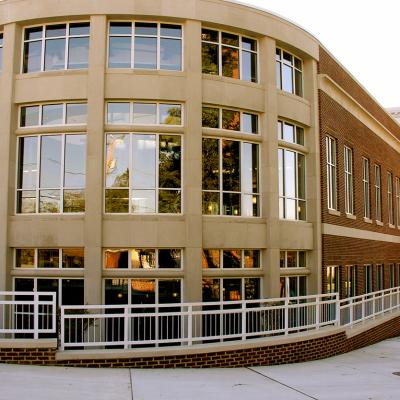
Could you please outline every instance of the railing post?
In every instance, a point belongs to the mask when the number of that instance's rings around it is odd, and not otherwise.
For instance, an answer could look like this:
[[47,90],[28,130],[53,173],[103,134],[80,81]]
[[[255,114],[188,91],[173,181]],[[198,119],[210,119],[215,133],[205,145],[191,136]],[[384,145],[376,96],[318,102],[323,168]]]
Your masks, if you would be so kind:
[[362,314],[361,316],[362,318],[363,323],[365,319],[365,305],[366,299],[367,299],[365,295],[363,295],[362,298]]
[[351,297],[349,300],[349,321],[350,325],[353,325],[353,300]]
[[316,326],[317,331],[320,327],[320,298],[318,294],[316,297],[316,322],[315,320]]
[[38,339],[39,337],[39,294],[38,292],[34,292],[33,294],[34,300],[34,311],[33,309],[34,315],[34,339]]
[[57,336],[58,321],[57,320],[57,308],[56,299],[56,295],[57,294],[53,293],[52,302],[52,325],[54,330]]
[[289,310],[288,305],[289,307],[289,301],[287,297],[285,299],[284,316],[284,323],[285,335],[288,335],[289,321]]
[[374,320],[375,318],[375,309],[376,309],[375,305],[375,301],[376,297],[375,296],[375,292],[372,296],[372,313]]
[[193,321],[193,307],[194,306],[190,305],[188,307],[188,317],[187,321],[188,325],[187,329],[188,335],[188,346],[192,346],[193,344],[193,325],[192,327]]
[[65,348],[65,321],[64,317],[65,313],[64,306],[61,306],[60,319],[61,319],[60,324],[60,330],[59,334],[60,342],[60,350],[62,350],[62,352]]
[[247,323],[246,305],[245,301],[242,301],[241,309],[242,321],[242,340],[246,340]]
[[129,341],[129,319],[128,306],[125,306],[124,309],[124,349],[128,349],[129,345],[128,343]]
[[336,319],[335,326],[340,326],[341,324],[341,313],[340,302],[339,293],[336,293],[335,307],[336,309]]

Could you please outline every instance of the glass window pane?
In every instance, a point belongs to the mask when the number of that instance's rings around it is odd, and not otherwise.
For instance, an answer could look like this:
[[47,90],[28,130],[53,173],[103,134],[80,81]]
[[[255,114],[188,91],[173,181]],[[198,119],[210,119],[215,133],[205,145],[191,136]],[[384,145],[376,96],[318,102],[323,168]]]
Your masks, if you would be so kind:
[[109,305],[124,304],[128,304],[128,279],[105,279],[105,304]]
[[182,68],[182,41],[177,39],[170,39],[160,38],[160,69],[165,70],[169,70],[180,71]]
[[84,305],[84,279],[62,279],[62,296],[61,305]]
[[240,112],[238,111],[222,109],[222,129],[232,130],[236,131],[240,131]]
[[68,65],[68,68],[71,69],[88,68],[89,46],[89,37],[80,37],[78,38],[70,38],[69,41]]
[[291,151],[285,151],[285,195],[288,197],[295,198],[296,196],[296,170],[295,159],[296,161],[295,153]]
[[134,68],[149,69],[157,69],[157,38],[141,37],[135,37]]
[[81,213],[85,211],[85,191],[83,190],[64,190],[63,208],[63,212],[66,213]]
[[295,94],[299,96],[303,96],[303,89],[302,74],[300,71],[296,70],[295,71]]
[[240,36],[232,34],[223,32],[221,34],[222,42],[223,44],[227,44],[227,45],[239,47],[239,37]]
[[212,128],[219,128],[219,114],[220,110],[218,108],[208,107],[203,107],[202,110],[202,125],[203,127]]
[[203,190],[218,190],[220,185],[219,184],[220,175],[219,170],[219,140],[217,139],[203,138],[202,143],[202,184]]
[[3,49],[2,38],[0,38],[0,44],[1,42],[0,47],[0,72],[2,71],[3,67]]
[[208,29],[202,29],[201,38],[202,40],[207,41],[218,42],[219,40],[219,32],[217,31],[212,30]]
[[222,46],[222,76],[238,79],[240,78],[239,67],[239,50],[232,48]]
[[59,213],[60,211],[60,190],[41,190],[40,192],[39,207],[39,212],[42,213]]
[[304,199],[306,198],[305,187],[305,156],[301,154],[297,154],[298,168],[298,198],[305,200]]
[[66,106],[66,123],[69,124],[86,124],[87,122],[87,104],[85,103],[68,103]]
[[38,171],[37,160],[37,154],[38,146],[37,148],[38,138],[36,137],[24,137],[19,139],[19,157],[18,180],[18,188],[23,189],[35,189],[37,186],[37,175]]
[[109,37],[109,49],[108,66],[111,68],[131,68],[131,37]]
[[66,39],[53,39],[51,40],[46,40],[45,49],[45,60],[44,70],[48,71],[49,70],[60,70],[65,68],[65,45]]
[[25,32],[25,40],[31,40],[38,39],[42,38],[43,34],[43,27],[41,26],[37,27],[35,27],[26,29]]
[[238,141],[226,140],[222,140],[222,155],[223,161],[222,169],[223,181],[223,191],[233,191],[240,192],[240,142]]
[[307,278],[304,276],[300,276],[299,279],[299,296],[306,296],[307,294]]
[[[107,137],[107,146],[106,169],[106,187],[129,187],[129,135],[109,134]],[[127,199],[130,197],[127,194]]]
[[131,284],[131,304],[155,304],[155,297],[156,283],[154,279],[132,279]]
[[295,133],[294,126],[290,124],[286,123],[284,123],[283,126],[283,140],[291,143],[295,143]]
[[59,263],[59,250],[57,249],[38,249],[38,268],[59,268],[60,264]]
[[161,104],[159,105],[160,109],[160,124],[177,125],[181,125],[182,123],[181,110],[181,105],[177,104]]
[[84,268],[84,249],[82,248],[66,248],[62,250],[62,268]]
[[218,75],[219,73],[219,50],[218,52],[219,46],[216,44],[202,43],[202,72],[207,74]]
[[244,267],[247,268],[260,268],[260,251],[258,250],[244,250]]
[[136,189],[153,189],[156,185],[156,139],[155,135],[142,135],[136,134],[132,136],[132,187]]
[[41,152],[40,181],[40,188],[59,188],[61,185],[61,157],[62,139],[62,135],[49,136],[41,136]]
[[230,193],[223,193],[223,215],[240,216],[241,214],[240,194]]
[[155,250],[153,249],[132,249],[131,252],[131,264],[133,269],[155,269],[156,267],[156,259]]
[[[37,291],[40,292],[55,292],[56,294],[56,301],[58,305],[59,303],[58,291],[59,285],[59,280],[57,279],[38,279],[37,282]],[[50,298],[47,299],[50,300]]]
[[60,125],[64,124],[63,104],[51,104],[49,105],[43,105],[42,110],[42,125]]
[[245,290],[245,300],[253,300],[260,299],[260,279],[258,278],[247,278],[244,280]]
[[162,249],[158,250],[158,264],[159,268],[181,268],[181,259],[182,253],[180,249]]
[[135,25],[135,35],[154,36],[158,35],[157,34],[157,24],[155,23],[148,23],[136,22]]
[[162,24],[161,25],[161,36],[174,37],[182,37],[182,28],[180,25]]
[[181,213],[181,191],[173,190],[160,190],[159,193],[158,212],[161,213],[175,213],[173,214]]
[[107,189],[105,193],[105,213],[129,213],[129,190],[121,189]]
[[128,269],[129,251],[125,249],[119,249],[115,250],[109,249],[105,251],[104,256],[104,267],[107,269]]
[[177,303],[181,302],[181,280],[159,280],[158,290],[159,292],[159,304],[173,303]]
[[241,124],[241,129],[243,132],[257,134],[258,132],[258,116],[254,114],[243,113],[242,115]]
[[304,251],[299,251],[298,254],[299,254],[298,267],[303,268],[307,267],[306,266],[306,252]]
[[132,212],[139,214],[147,214],[156,212],[156,195],[155,190],[132,190],[132,197],[131,201],[132,207]]
[[16,249],[16,262],[15,267],[18,268],[34,268],[35,266],[35,249]]
[[205,215],[219,215],[220,211],[220,196],[218,192],[203,192],[202,197],[202,214]]
[[252,193],[258,191],[258,171],[257,152],[258,146],[254,144],[250,143],[243,143],[243,151],[241,155],[242,159],[241,166],[241,171],[242,181],[241,183],[242,187],[242,191],[246,193]]
[[282,66],[281,62],[277,61],[276,64],[276,79],[277,89],[282,89],[282,72],[281,68]]
[[202,298],[203,302],[215,302],[220,300],[220,279],[215,279],[205,278],[202,282]]
[[255,53],[251,53],[243,50],[242,55],[242,80],[243,80],[251,82],[257,82],[257,56]]
[[23,73],[27,73],[39,71],[41,70],[41,64],[42,44],[41,40],[33,42],[25,43],[24,48],[24,62]]
[[223,279],[223,301],[238,301],[242,300],[241,287],[241,279],[231,278],[233,279]]
[[257,41],[253,39],[242,37],[242,48],[246,50],[257,51]]
[[30,106],[26,107],[22,107],[21,109],[20,126],[23,127],[35,126],[39,126],[39,106]]
[[153,103],[133,103],[133,123],[136,124],[146,125],[151,124],[157,124],[157,104]]
[[286,199],[285,206],[285,210],[286,214],[285,218],[288,219],[295,220],[296,218],[296,201],[291,199]]
[[46,35],[45,33],[46,38],[48,38],[66,36],[66,25],[64,24],[60,24],[56,25],[50,25],[46,26]]
[[293,86],[293,79],[292,72],[293,72],[292,68],[284,64],[282,66],[282,89],[290,93],[294,93]]
[[286,252],[287,256],[287,268],[295,268],[298,266],[297,263],[297,252],[295,251],[288,251]]
[[304,129],[302,127],[298,127],[297,125],[296,130],[296,140],[297,144],[302,145],[304,145]]
[[181,137],[176,135],[161,135],[159,141],[159,188],[181,188]]
[[85,35],[89,35],[90,33],[90,23],[71,23],[69,27],[69,34],[72,36]]
[[36,211],[36,192],[34,191],[18,191],[17,194],[17,212],[20,213],[35,213]]
[[130,103],[108,103],[107,106],[107,122],[110,124],[129,124],[130,122]]
[[241,255],[242,251],[240,250],[223,250],[223,268],[241,268]]
[[216,268],[220,268],[220,250],[212,249],[203,249],[202,258],[202,267],[203,269]]
[[130,22],[111,22],[110,25],[110,34],[113,35],[131,35],[132,33],[132,23]]
[[[15,278],[14,285],[15,291],[26,292],[33,292],[34,290],[34,279],[19,278]],[[22,296],[18,296],[18,298],[19,300]],[[23,296],[25,297],[27,297],[28,296]],[[30,296],[29,301],[31,298]]]

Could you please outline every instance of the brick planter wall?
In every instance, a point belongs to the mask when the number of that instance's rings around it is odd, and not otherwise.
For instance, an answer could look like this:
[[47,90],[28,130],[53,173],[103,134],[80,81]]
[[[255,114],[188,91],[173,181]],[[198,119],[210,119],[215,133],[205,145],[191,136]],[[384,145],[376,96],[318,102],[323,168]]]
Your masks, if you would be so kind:
[[400,316],[398,316],[357,334],[349,335],[344,331],[321,337],[308,340],[301,339],[297,342],[234,350],[209,352],[194,354],[186,354],[133,358],[56,360],[56,348],[41,349],[37,348],[10,348],[0,349],[0,363],[24,364],[29,365],[44,365],[99,368],[103,367],[122,368],[204,368],[227,367],[243,367],[267,365],[274,365],[310,361],[338,355],[400,335]]

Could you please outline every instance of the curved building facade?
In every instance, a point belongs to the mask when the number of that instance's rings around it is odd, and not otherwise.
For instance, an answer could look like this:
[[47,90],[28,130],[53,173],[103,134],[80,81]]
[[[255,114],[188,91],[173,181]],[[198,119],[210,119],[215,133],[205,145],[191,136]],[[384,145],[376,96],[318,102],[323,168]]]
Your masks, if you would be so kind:
[[[263,11],[222,0],[89,1],[7,0],[0,4],[1,47],[0,104],[2,146],[0,150],[0,218],[0,290],[57,291],[59,304],[146,304],[250,299],[310,294],[350,287],[346,267],[362,261],[335,259],[335,237],[356,238],[355,230],[372,232],[368,239],[398,243],[398,230],[387,227],[385,215],[364,218],[384,223],[362,225],[362,206],[360,168],[354,162],[359,154],[342,153],[342,143],[335,143],[337,132],[350,150],[360,142],[352,143],[351,134],[333,123],[344,113],[335,106],[345,108],[361,132],[366,125],[383,154],[388,146],[399,148],[400,128],[383,109],[345,72],[312,35],[285,20]],[[392,206],[399,205],[395,182],[392,186]],[[385,168],[381,191],[387,194]],[[347,167],[342,176],[342,157],[346,157]],[[344,203],[344,184],[351,193]],[[336,287],[331,274],[338,275]],[[347,246],[340,242],[341,254]],[[371,248],[365,241],[359,245]]]

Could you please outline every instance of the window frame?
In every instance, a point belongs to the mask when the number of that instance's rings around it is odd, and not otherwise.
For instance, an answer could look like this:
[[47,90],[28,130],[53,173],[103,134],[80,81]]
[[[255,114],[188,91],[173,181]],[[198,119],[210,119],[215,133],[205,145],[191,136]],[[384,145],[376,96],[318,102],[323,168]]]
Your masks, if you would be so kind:
[[371,293],[374,291],[373,288],[373,265],[371,264],[366,264],[364,267],[364,288],[365,294]]
[[[280,275],[280,283],[284,278],[284,287],[280,286],[280,298],[289,298],[304,297],[308,295],[309,285],[308,275],[304,274],[296,274],[294,275]],[[305,283],[306,294],[298,294],[294,296],[290,296],[290,279],[294,279],[295,277],[297,281],[297,288],[299,292],[300,286],[300,279],[304,277]],[[282,289],[284,290],[284,294],[286,294],[286,296],[282,296]]]
[[[172,73],[181,72],[185,71],[185,28],[184,24],[173,22],[145,20],[111,19],[107,21],[107,31],[106,54],[106,70],[109,71],[121,69],[124,70],[147,71],[166,71]],[[135,22],[142,23],[157,24],[157,36],[137,35],[140,37],[152,37],[157,39],[157,68],[135,68],[135,59],[134,55],[135,49],[135,39],[136,35],[135,30]],[[110,43],[110,37],[131,37],[130,56],[130,67],[109,67]],[[160,45],[162,37],[163,38],[181,41],[181,69],[176,70],[160,69],[160,61],[161,60],[160,53],[161,46]],[[161,24],[181,26],[182,38],[175,37],[163,36],[161,34]],[[131,34],[110,34],[111,23],[131,23]]]
[[393,175],[391,172],[387,172],[387,205],[388,223],[390,227],[394,227],[394,213],[393,192]]
[[[338,210],[338,183],[337,174],[338,168],[337,145],[337,139],[331,136],[327,135],[325,139],[326,147],[326,157],[327,191],[327,205],[328,210]],[[332,154],[334,155],[334,159],[332,158]]]
[[395,198],[395,202],[396,206],[395,210],[396,218],[396,224],[399,229],[400,227],[400,178],[396,176],[395,179],[395,191],[396,189]]
[[368,220],[371,220],[371,204],[370,181],[370,161],[368,158],[364,157],[362,159],[363,171],[363,175],[362,179],[363,185],[363,210],[364,218]]
[[4,64],[4,32],[2,31],[0,31],[0,74],[3,70],[4,68],[3,62]]
[[354,215],[354,186],[353,163],[353,149],[345,145],[344,148],[344,183],[345,183],[344,187],[345,191],[344,195],[345,199],[345,213],[350,215]]
[[[280,270],[284,270],[293,271],[295,270],[307,268],[308,263],[307,262],[307,251],[305,250],[298,250],[284,249],[286,250],[281,249],[279,253],[284,253],[284,262],[285,266],[284,267],[280,267]],[[288,263],[287,254],[289,252],[295,252],[296,254],[296,267],[287,267]],[[305,266],[301,267],[299,266],[300,262],[299,263],[300,257],[300,253],[304,253]]]
[[377,164],[374,164],[374,174],[375,180],[374,178],[375,198],[375,217],[376,221],[382,223],[383,219],[382,210],[382,183],[381,166]]
[[[202,267],[202,271],[220,271],[224,270],[233,271],[241,271],[245,270],[258,271],[263,268],[262,263],[262,249],[258,248],[202,248],[202,257],[205,250],[213,250],[219,252],[219,268],[206,268]],[[223,255],[224,251],[240,251],[240,259],[241,267],[238,268],[224,267]],[[258,251],[258,262],[259,266],[257,267],[249,268],[245,266],[245,251]]]
[[[331,266],[327,266],[326,269],[326,284],[325,291],[327,294],[336,293],[340,293],[340,267],[337,265],[333,265]],[[334,285],[336,289],[335,291],[332,291],[332,285]],[[332,271],[334,271],[333,275]]]
[[[283,143],[287,143],[290,145],[295,145],[305,147],[306,142],[305,129],[304,127],[298,124],[290,122],[284,119],[280,118],[279,117],[277,122],[278,136],[278,141],[280,141]],[[295,140],[292,142],[285,140],[283,134],[285,125],[292,126],[294,130]],[[299,139],[298,130],[302,130],[303,132],[303,143],[300,143]]]
[[[291,52],[284,49],[278,46],[277,45],[275,52],[275,64],[279,63],[280,70],[280,75],[276,77],[276,85],[277,89],[283,91],[283,92],[292,94],[299,97],[304,98],[304,63],[303,59],[302,59]],[[286,65],[290,67],[292,72],[293,91],[291,92],[287,91],[283,89],[283,65]],[[296,71],[300,72],[301,76],[301,94],[296,94],[296,80],[295,73]],[[284,61],[283,56],[283,51],[293,57],[293,63],[292,65]],[[300,61],[302,69],[301,70],[295,67],[295,61],[296,59]],[[279,60],[276,58],[278,49],[280,53],[280,58]]]
[[346,298],[350,298],[358,296],[357,295],[357,266],[355,265],[346,265],[345,270],[345,279],[344,286]]
[[384,290],[384,264],[377,264],[375,265],[376,271],[375,270],[376,281],[376,291],[380,291]]

